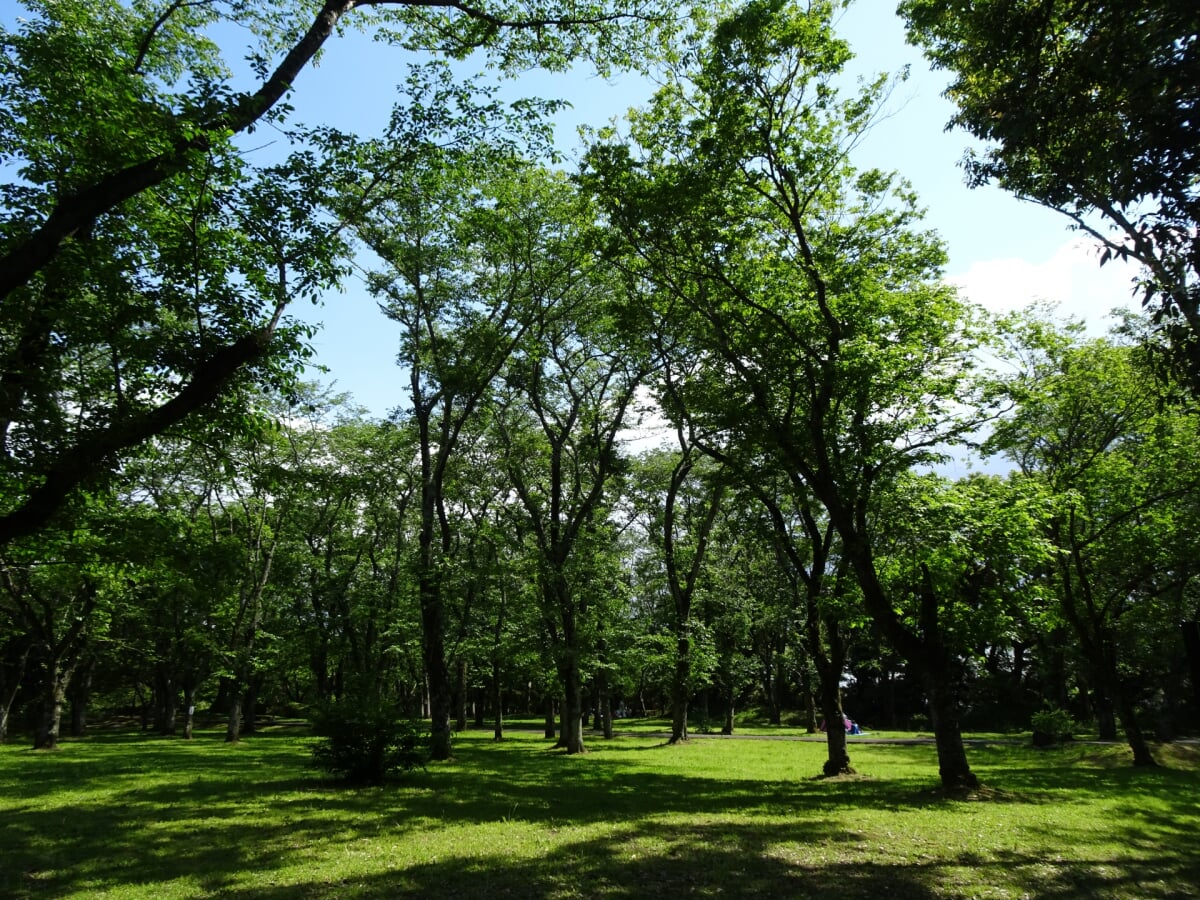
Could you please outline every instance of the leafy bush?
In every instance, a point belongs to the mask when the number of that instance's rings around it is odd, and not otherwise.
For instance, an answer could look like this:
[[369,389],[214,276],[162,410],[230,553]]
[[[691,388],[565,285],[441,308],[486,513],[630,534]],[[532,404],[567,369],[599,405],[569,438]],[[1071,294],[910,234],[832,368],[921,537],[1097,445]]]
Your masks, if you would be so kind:
[[392,709],[376,701],[343,700],[320,710],[313,720],[314,732],[322,738],[312,749],[314,766],[354,784],[380,784],[392,772],[407,772],[424,765],[427,757],[422,732],[414,722],[401,720]]
[[1043,747],[1072,740],[1075,724],[1068,712],[1055,708],[1048,708],[1034,714],[1031,718],[1031,724],[1033,732],[1032,741],[1035,746]]

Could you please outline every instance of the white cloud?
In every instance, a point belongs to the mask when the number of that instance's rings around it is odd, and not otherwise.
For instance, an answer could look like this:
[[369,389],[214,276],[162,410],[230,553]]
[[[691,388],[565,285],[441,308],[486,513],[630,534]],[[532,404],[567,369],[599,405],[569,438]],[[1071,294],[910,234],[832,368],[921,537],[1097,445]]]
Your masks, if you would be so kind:
[[1137,266],[1116,260],[1100,267],[1098,245],[1094,240],[1076,237],[1063,244],[1045,261],[1036,263],[1017,258],[976,261],[963,273],[947,279],[960,288],[964,296],[994,312],[1006,312],[1024,307],[1037,300],[1046,300],[1057,304],[1059,314],[1064,317],[1084,319],[1096,333],[1105,331],[1112,321],[1108,314],[1114,308],[1138,308],[1138,301],[1132,283],[1138,272]]

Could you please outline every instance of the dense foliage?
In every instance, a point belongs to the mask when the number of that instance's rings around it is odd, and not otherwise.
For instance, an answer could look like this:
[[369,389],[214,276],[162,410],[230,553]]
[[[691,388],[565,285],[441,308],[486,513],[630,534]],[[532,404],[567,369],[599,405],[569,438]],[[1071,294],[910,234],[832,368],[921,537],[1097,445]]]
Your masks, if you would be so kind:
[[[45,261],[11,286],[0,315],[3,528],[0,534],[0,735],[28,728],[39,748],[56,745],[64,709],[79,734],[91,707],[189,737],[196,717],[222,717],[229,742],[253,733],[265,716],[315,718],[322,766],[368,782],[418,762],[416,733],[398,722],[427,719],[432,758],[450,758],[453,731],[535,713],[568,753],[584,752],[587,723],[608,738],[623,715],[669,714],[673,743],[716,726],[732,732],[742,708],[828,732],[827,775],[852,771],[842,721],[847,712],[868,728],[932,730],[945,787],[974,787],[961,730],[1047,729],[1047,710],[1116,738],[1118,722],[1139,764],[1155,763],[1149,740],[1200,726],[1200,649],[1177,624],[1200,618],[1196,401],[1155,362],[1153,327],[1132,317],[1105,339],[1035,310],[998,320],[967,303],[940,277],[945,251],[898,174],[854,169],[848,152],[870,126],[888,80],[882,76],[846,97],[836,87],[851,50],[834,32],[837,4],[751,0],[663,46],[663,86],[626,127],[595,132],[575,168],[552,165],[543,102],[499,103],[496,91],[433,60],[413,69],[384,135],[370,140],[312,128],[278,166],[246,164],[234,139],[278,101],[231,93],[208,27],[256,6],[78,2],[35,4],[33,18],[5,40],[3,151],[20,170],[6,189],[5,252],[54,232],[68,207],[152,159],[156,179],[65,232]],[[629,62],[658,19],[625,3],[571,13],[397,2],[375,24],[386,38],[459,56],[479,44],[508,66],[597,53],[600,65]],[[397,410],[382,422],[297,377],[304,331],[287,319],[288,304],[335,285],[352,258],[400,335]],[[259,63],[265,92],[281,47],[305,47],[288,6],[253,21],[268,40]],[[58,139],[81,95],[112,97],[114,114]],[[950,457],[985,464],[987,472],[951,480],[938,467]],[[625,15],[644,25],[616,34]]]

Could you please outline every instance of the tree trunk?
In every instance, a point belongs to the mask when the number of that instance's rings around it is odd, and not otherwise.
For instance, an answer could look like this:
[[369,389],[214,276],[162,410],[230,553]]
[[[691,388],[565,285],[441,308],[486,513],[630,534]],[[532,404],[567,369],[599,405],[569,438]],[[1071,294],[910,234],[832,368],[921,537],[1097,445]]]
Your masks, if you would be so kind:
[[583,689],[581,673],[572,648],[570,648],[561,666],[561,673],[564,690],[564,702],[562,712],[562,733],[559,740],[559,745],[565,748],[568,754],[577,754],[587,752],[584,743],[582,722],[583,716]]
[[503,702],[503,688],[501,676],[501,668],[498,656],[493,659],[492,675],[493,682],[494,736],[494,740],[499,741],[504,739]]
[[0,662],[0,743],[7,742],[11,708],[21,687],[31,646],[26,642],[18,651],[12,644],[5,647],[5,656]]
[[473,727],[480,729],[484,728],[486,723],[486,693],[484,687],[476,687],[473,692]]
[[430,752],[432,760],[448,760],[451,755],[451,689],[444,648],[444,611],[438,587],[430,576],[422,578],[420,588],[424,658],[429,694],[429,708],[431,723]]
[[1157,763],[1150,750],[1143,732],[1137,720],[1135,706],[1128,697],[1128,693],[1119,686],[1115,689],[1117,712],[1128,743],[1133,755],[1133,765],[1141,767],[1156,767]]
[[34,735],[34,749],[47,750],[57,749],[59,741],[62,709],[72,672],[71,667],[63,664],[59,659],[52,658],[46,661],[46,674],[42,689],[41,707]]
[[[845,662],[845,644],[837,621],[830,618],[825,621],[826,640],[822,643],[819,617],[814,626],[807,627],[807,635],[814,661],[818,669],[818,688],[826,731],[827,757],[822,770],[826,777],[854,773],[848,753],[844,721],[845,717],[841,702],[841,676]],[[819,615],[814,601],[809,606],[809,616]]]
[[240,740],[242,720],[243,692],[235,688],[230,692],[228,717],[225,743],[235,743]]
[[256,673],[247,679],[247,686],[244,694],[242,710],[243,724],[242,730],[243,734],[248,736],[257,733],[258,707],[258,701],[265,676],[261,673]]
[[467,675],[467,664],[465,659],[461,657],[455,663],[455,714],[456,731],[461,732],[466,731],[468,718],[467,705],[468,692]]
[[687,724],[690,676],[690,640],[688,635],[684,634],[678,637],[676,662],[672,687],[672,732],[669,743],[674,744],[688,740]]
[[775,653],[772,648],[763,664],[761,676],[765,702],[767,707],[768,723],[772,725],[781,725],[781,713],[778,692],[778,681],[776,677]]
[[944,789],[952,791],[977,788],[979,784],[977,777],[971,772],[962,739],[956,690],[949,677],[938,677],[932,673],[926,678],[929,695],[929,705],[936,745],[941,783]]
[[93,670],[93,666],[89,663],[76,673],[71,682],[68,694],[70,699],[71,721],[71,727],[70,732],[73,737],[82,737],[86,731],[88,706],[90,698]]
[[556,713],[554,697],[552,693],[547,693],[544,704],[544,737],[547,739],[555,739],[557,736],[556,724],[555,719]]
[[184,687],[185,723],[183,737],[188,740],[192,739],[194,722],[195,702],[194,688],[190,680],[185,680]]
[[1099,739],[1105,741],[1118,741],[1118,733],[1115,708],[1112,699],[1102,685],[1097,685],[1092,693],[1093,703],[1093,711],[1097,727]]
[[732,683],[727,686],[726,691],[725,717],[722,729],[722,734],[731,736],[734,732],[735,702],[735,690]]
[[156,732],[161,735],[167,735],[174,734],[176,726],[177,704],[177,688],[165,663],[159,663],[155,668],[155,690],[156,706],[154,720]]
[[611,740],[613,737],[613,726],[612,703],[611,690],[610,692],[606,686],[601,697],[600,706],[600,710],[603,720],[603,735],[605,739]]

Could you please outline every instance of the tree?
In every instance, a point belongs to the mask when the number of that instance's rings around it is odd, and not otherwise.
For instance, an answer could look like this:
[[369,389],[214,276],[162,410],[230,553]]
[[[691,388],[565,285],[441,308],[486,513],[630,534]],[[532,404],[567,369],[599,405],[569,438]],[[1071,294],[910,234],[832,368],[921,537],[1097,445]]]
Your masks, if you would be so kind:
[[[704,430],[724,431],[768,458],[817,499],[840,539],[840,551],[859,584],[865,607],[892,645],[925,676],[931,691],[945,674],[927,654],[927,641],[899,618],[878,572],[869,514],[876,495],[898,474],[939,454],[980,422],[969,378],[981,335],[970,312],[939,279],[944,252],[935,236],[921,232],[915,199],[904,184],[879,171],[855,172],[846,161],[847,150],[869,125],[886,80],[880,79],[855,98],[838,101],[832,81],[850,52],[831,32],[832,5],[814,3],[808,11],[770,0],[750,3],[720,25],[708,46],[699,49],[691,84],[672,81],[631,124],[636,148],[609,139],[589,152],[587,177],[640,261],[635,273],[656,288],[655,310],[684,335],[694,355],[708,363],[708,377],[692,381],[688,407],[706,418]],[[951,706],[935,710],[942,781],[949,789],[974,785]]]
[[[582,728],[585,653],[592,649],[597,599],[588,588],[598,560],[612,546],[613,536],[605,514],[611,499],[611,483],[626,467],[617,441],[628,422],[635,395],[649,368],[643,357],[629,351],[611,324],[623,289],[612,268],[594,259],[587,244],[578,241],[575,255],[564,259],[568,287],[561,302],[507,366],[494,422],[505,448],[505,468],[522,508],[538,561],[538,580],[547,630],[553,635],[555,662],[564,691],[561,742],[569,754],[584,752]],[[589,223],[588,204],[580,201],[573,223]]]
[[552,313],[557,298],[570,287],[576,251],[562,179],[519,156],[523,145],[544,150],[550,137],[534,103],[506,109],[493,102],[481,103],[473,85],[455,85],[446,66],[429,66],[413,71],[411,103],[397,109],[385,139],[361,152],[367,157],[366,173],[355,190],[370,206],[355,222],[356,233],[384,264],[368,281],[384,312],[401,326],[399,361],[409,378],[402,413],[411,419],[417,436],[420,466],[419,545],[415,563],[433,719],[432,758],[450,757],[450,683],[446,659],[446,582],[457,541],[447,508],[446,477],[463,432],[477,416],[495,377],[537,321]]
[[[324,193],[338,180],[308,149],[258,174],[242,159],[235,139],[262,124],[282,125],[296,78],[338,30],[356,21],[406,51],[459,59],[481,50],[490,63],[509,73],[535,64],[560,69],[587,57],[600,69],[633,63],[672,19],[655,0],[616,0],[572,5],[565,12],[536,0],[464,3],[453,0],[325,0],[314,14],[309,3],[76,0],[28,0],[29,17],[0,37],[0,159],[18,176],[2,187],[6,211],[0,222],[0,469],[6,501],[0,509],[0,543],[42,528],[80,488],[95,486],[138,446],[214,406],[234,433],[245,423],[246,391],[254,382],[287,385],[302,361],[304,329],[283,315],[290,302],[318,295],[340,279],[343,255],[338,226],[318,211]],[[257,35],[247,73],[259,86],[243,93],[211,34],[233,24],[225,33]]]
[[962,127],[986,143],[981,152],[969,151],[964,160],[969,181],[976,185],[994,181],[1007,190],[1061,212],[1106,246],[1101,262],[1114,257],[1135,260],[1147,269],[1146,300],[1170,335],[1194,382],[1200,382],[1200,189],[1200,154],[1196,150],[1196,120],[1200,110],[1200,8],[1190,0],[1140,0],[1116,3],[1103,0],[990,0],[968,4],[936,0],[904,0],[898,10],[908,20],[909,40],[922,46],[934,66],[950,70],[954,79],[947,93],[959,109],[949,124]]
[[1155,764],[1138,716],[1146,682],[1165,684],[1164,661],[1185,657],[1176,622],[1195,618],[1195,602],[1186,587],[1196,573],[1196,515],[1200,486],[1195,473],[1196,415],[1191,405],[1149,376],[1141,349],[1104,340],[1085,341],[1069,331],[1057,332],[1035,321],[1027,333],[1030,366],[1015,377],[1011,389],[1019,404],[1012,417],[998,422],[988,448],[1005,454],[1053,499],[1044,523],[1045,540],[1055,549],[1052,568],[1058,615],[1074,634],[1102,705],[1113,704],[1138,766]]
[[638,470],[648,483],[635,501],[646,518],[646,538],[661,555],[667,589],[671,600],[671,624],[676,644],[671,693],[672,725],[671,744],[688,739],[688,704],[700,672],[693,672],[693,608],[702,577],[709,540],[726,488],[719,469],[706,461],[682,425],[676,429],[680,449],[672,454],[650,454],[642,458]]
[[62,709],[72,679],[90,642],[97,640],[107,629],[123,575],[119,552],[122,531],[120,511],[109,506],[90,509],[92,515],[69,531],[43,534],[39,540],[9,545],[0,558],[0,586],[6,614],[24,637],[37,684],[37,716],[33,744],[35,749],[55,750],[59,741]]

